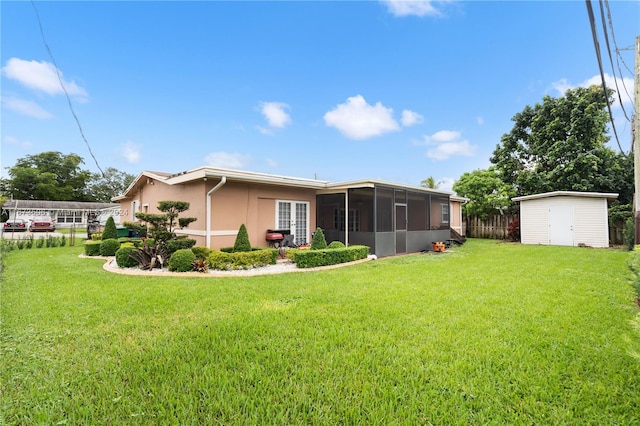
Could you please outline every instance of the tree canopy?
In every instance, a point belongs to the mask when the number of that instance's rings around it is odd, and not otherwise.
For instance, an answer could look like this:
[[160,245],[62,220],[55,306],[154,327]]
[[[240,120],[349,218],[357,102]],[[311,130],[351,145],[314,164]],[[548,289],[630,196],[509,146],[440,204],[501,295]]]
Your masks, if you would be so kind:
[[512,186],[503,182],[498,173],[494,168],[487,169],[479,169],[472,172],[466,172],[453,184],[453,190],[459,195],[470,199],[463,206],[463,211],[468,215],[478,215],[485,218],[490,214],[506,209],[512,205],[511,197],[515,196],[515,191]]
[[613,92],[606,95],[597,85],[586,88],[568,89],[563,97],[554,98],[546,95],[541,103],[526,107],[512,118],[514,125],[510,132],[503,135],[490,160],[504,182],[513,187],[518,195],[524,195],[561,190],[570,191],[618,192],[620,202],[629,203],[633,196],[633,157],[624,153],[615,151],[608,147],[607,125],[609,118],[605,108]]
[[106,170],[104,175],[96,174],[81,168],[84,161],[82,157],[76,154],[65,154],[55,151],[48,151],[18,159],[14,166],[8,168],[8,178],[0,179],[0,190],[4,196],[10,196],[15,199],[57,201],[86,201],[110,202],[111,198],[121,194],[133,180],[134,176],[117,170],[111,167]]

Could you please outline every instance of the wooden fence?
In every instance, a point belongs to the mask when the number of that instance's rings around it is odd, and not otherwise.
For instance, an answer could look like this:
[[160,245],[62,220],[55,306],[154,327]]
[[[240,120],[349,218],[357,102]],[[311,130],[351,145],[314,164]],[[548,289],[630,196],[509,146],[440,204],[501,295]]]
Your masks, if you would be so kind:
[[486,220],[478,216],[467,217],[467,236],[473,238],[508,239],[508,228],[510,224],[515,218],[519,218],[519,215],[509,214],[503,215],[495,215],[489,216]]

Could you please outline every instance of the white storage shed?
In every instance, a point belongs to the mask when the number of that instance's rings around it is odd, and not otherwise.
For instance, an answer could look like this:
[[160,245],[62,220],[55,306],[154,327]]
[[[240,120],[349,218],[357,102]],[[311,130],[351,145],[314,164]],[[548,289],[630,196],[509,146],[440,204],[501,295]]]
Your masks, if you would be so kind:
[[551,192],[513,198],[512,200],[520,203],[520,223],[521,243],[527,244],[577,246],[602,247],[609,247],[608,202],[616,199],[618,194],[612,193],[577,192],[568,191]]

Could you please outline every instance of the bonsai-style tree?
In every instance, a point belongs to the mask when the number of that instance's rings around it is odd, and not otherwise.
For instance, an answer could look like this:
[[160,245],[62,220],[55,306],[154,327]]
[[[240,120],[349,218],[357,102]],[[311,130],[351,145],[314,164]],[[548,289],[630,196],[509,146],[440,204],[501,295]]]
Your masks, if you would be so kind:
[[327,245],[325,237],[323,232],[321,228],[319,226],[314,233],[311,245],[311,249],[314,250],[319,250],[327,248]]
[[162,267],[168,260],[170,256],[170,250],[167,249],[167,242],[178,239],[174,231],[176,229],[181,229],[186,227],[191,223],[197,220],[197,218],[178,218],[179,214],[189,209],[190,203],[181,201],[160,201],[158,204],[158,209],[165,214],[156,214],[139,212],[135,214],[135,217],[148,224],[148,229],[147,236],[155,240],[153,245],[145,243],[142,249],[137,250],[135,254],[140,264],[143,269],[152,269],[155,267]]
[[109,217],[106,222],[104,230],[102,234],[102,240],[113,239],[117,239],[117,229],[115,223],[115,222],[112,216],[109,216]]
[[252,250],[247,231],[245,224],[242,224],[239,229],[234,245],[233,250],[235,252],[248,252]]
[[148,236],[155,239],[158,242],[165,243],[169,240],[176,238],[174,230],[188,227],[189,224],[197,220],[197,218],[178,218],[179,214],[189,209],[190,203],[181,201],[160,201],[158,204],[158,209],[165,214],[156,214],[139,212],[135,214],[135,217],[148,224]]

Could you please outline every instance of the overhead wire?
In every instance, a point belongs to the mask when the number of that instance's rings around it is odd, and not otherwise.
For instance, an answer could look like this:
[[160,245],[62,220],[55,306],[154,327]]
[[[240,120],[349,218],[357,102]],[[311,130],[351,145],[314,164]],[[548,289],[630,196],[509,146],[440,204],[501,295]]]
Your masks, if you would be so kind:
[[[631,75],[635,74],[633,72],[625,62],[623,57],[620,52],[622,50],[618,48],[611,16],[611,13],[608,0],[605,0],[605,5],[606,5],[608,21],[613,42],[616,54],[616,62],[618,69],[619,75],[621,79],[626,94],[631,100],[632,98],[626,85],[622,71],[622,67],[620,65],[620,61]],[[633,50],[633,47],[624,50]]]
[[620,143],[615,124],[609,100],[602,62],[599,44],[597,34],[594,14],[591,2],[590,0],[585,0],[589,17],[590,25],[599,68],[602,84],[602,86],[607,104],[608,111],[611,122],[611,126],[620,152],[624,152]]
[[40,16],[37,8],[33,0],[31,0],[31,4],[35,12],[41,35],[45,47],[54,66],[58,80],[66,98],[70,110],[79,130],[81,136],[87,147],[89,152],[101,174],[103,177],[107,177],[99,164],[84,133],[82,126],[77,115],[76,114],[70,97],[62,79],[59,69],[52,52],[46,40]]
[[[607,25],[605,18],[603,3],[603,0],[599,0],[603,33],[611,66],[615,87],[616,85],[616,93],[618,97],[619,102],[624,115],[628,122],[632,122],[628,116],[625,108],[623,103],[621,93],[618,84],[618,80],[616,76],[615,68],[608,36]],[[613,28],[611,25],[612,35],[613,33]],[[607,9],[608,7],[608,0],[607,1]],[[611,20],[608,22],[611,23]],[[610,20],[610,14],[609,17]]]

